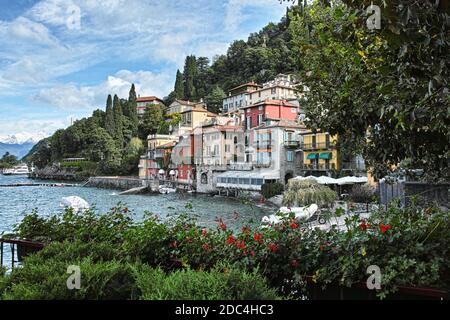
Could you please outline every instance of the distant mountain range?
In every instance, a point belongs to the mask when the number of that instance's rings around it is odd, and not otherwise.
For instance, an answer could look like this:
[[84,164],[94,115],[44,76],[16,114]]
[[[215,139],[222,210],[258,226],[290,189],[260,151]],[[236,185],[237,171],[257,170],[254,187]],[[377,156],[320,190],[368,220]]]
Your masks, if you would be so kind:
[[45,138],[47,135],[41,133],[37,134],[20,133],[18,134],[4,136],[0,136],[0,158],[7,152],[16,156],[20,159],[27,155],[28,153],[36,143]]

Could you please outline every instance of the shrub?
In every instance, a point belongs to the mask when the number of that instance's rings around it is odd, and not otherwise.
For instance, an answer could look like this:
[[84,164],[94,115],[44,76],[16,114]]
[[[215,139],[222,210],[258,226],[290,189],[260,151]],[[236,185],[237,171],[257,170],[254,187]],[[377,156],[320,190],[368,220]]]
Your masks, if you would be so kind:
[[352,188],[350,196],[351,200],[358,203],[369,203],[373,201],[376,192],[376,188],[368,184],[359,185],[361,184],[355,184]]
[[313,204],[316,204],[320,206],[327,206],[333,203],[337,198],[336,192],[332,190],[328,187],[320,184],[313,180],[299,180],[291,179],[288,183],[287,191],[284,194],[283,200],[283,204],[289,206],[305,206]]
[[273,197],[277,195],[281,195],[283,193],[284,189],[284,188],[283,184],[277,182],[275,183],[266,183],[262,185],[262,189],[261,192],[264,197],[264,198],[268,199]]
[[138,286],[142,293],[141,299],[148,300],[268,300],[277,299],[278,297],[274,289],[269,288],[265,279],[256,271],[248,272],[232,267],[221,265],[208,272],[204,271],[196,271],[189,269],[166,274],[160,269],[153,269],[148,267],[137,274],[137,280]]

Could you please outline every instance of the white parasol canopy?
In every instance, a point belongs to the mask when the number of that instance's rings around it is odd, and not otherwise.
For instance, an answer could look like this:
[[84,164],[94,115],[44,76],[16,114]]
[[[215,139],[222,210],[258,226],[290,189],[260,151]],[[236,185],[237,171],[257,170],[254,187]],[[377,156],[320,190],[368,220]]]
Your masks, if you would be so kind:
[[164,174],[166,172],[162,169],[160,169],[158,173],[160,174]]

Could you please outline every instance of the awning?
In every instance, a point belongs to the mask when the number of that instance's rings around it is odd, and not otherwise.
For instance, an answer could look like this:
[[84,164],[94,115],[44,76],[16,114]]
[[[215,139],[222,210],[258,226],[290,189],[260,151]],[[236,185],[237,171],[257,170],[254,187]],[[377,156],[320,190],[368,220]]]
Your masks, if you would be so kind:
[[319,158],[319,159],[330,160],[332,157],[332,153],[330,152],[323,152],[325,153],[320,153]]
[[319,154],[315,153],[311,153],[307,155],[307,159],[309,160],[313,160],[318,158]]

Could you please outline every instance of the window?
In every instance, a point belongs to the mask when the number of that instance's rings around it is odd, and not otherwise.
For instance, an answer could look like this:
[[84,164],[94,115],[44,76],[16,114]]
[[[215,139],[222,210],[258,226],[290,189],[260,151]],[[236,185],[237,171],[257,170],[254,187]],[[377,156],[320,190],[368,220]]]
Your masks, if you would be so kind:
[[247,130],[251,129],[251,118],[249,115],[247,118]]
[[226,144],[228,145],[225,145],[225,152],[230,152],[231,150],[231,149],[230,145]]
[[272,88],[271,90],[271,94],[276,94],[276,88]]
[[261,125],[263,121],[263,116],[264,115],[260,114],[258,116],[258,125]]
[[294,158],[294,156],[293,151],[287,151],[287,161],[289,162],[293,162]]
[[259,111],[263,110],[263,106],[261,104],[258,108],[258,110],[261,110]]
[[291,112],[293,113],[297,113],[297,108],[291,108]]

